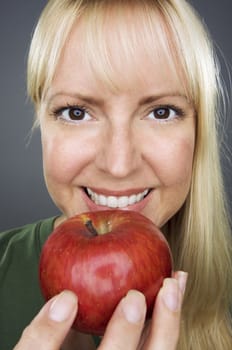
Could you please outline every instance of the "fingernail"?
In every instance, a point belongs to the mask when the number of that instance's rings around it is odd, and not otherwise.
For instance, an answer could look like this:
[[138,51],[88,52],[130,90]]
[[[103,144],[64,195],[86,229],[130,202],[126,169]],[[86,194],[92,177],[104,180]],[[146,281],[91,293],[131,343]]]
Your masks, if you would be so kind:
[[165,279],[164,282],[161,293],[162,295],[163,300],[168,309],[169,309],[173,312],[176,312],[180,310],[181,304],[181,299],[179,291],[178,281],[170,278],[171,279]]
[[179,271],[177,274],[177,279],[179,287],[182,292],[182,294],[184,294],[186,286],[188,275],[189,274],[183,271]]
[[136,324],[136,323],[140,323],[144,318],[145,317],[146,307],[145,298],[143,294],[137,291],[136,291],[130,290],[127,295],[122,301],[122,309],[125,316],[128,322]]
[[68,319],[72,314],[74,310],[77,306],[77,298],[74,293],[73,293],[69,291],[65,291],[60,294],[57,297],[53,302],[50,307],[49,312],[49,318],[54,321],[58,322],[62,322]]

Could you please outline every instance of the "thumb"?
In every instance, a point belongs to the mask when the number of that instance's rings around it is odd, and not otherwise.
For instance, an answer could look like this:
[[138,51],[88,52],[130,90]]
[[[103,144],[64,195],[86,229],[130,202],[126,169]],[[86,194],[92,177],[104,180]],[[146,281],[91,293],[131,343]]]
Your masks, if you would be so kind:
[[58,350],[62,344],[75,318],[77,311],[77,298],[75,294],[69,291],[64,291],[47,302],[38,314],[24,331],[21,338],[16,346],[13,350],[40,350],[44,349],[49,350]]

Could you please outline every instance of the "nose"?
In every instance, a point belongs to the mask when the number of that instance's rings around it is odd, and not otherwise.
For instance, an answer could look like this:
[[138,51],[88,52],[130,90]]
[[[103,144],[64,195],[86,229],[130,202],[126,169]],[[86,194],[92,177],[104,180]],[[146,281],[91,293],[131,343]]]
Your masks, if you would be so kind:
[[101,146],[98,153],[96,158],[96,162],[98,169],[107,173],[114,177],[121,178],[125,178],[138,169],[141,162],[141,157],[139,143],[137,142],[136,131],[131,125],[127,125],[123,124],[118,121],[118,122],[109,125],[102,138],[101,142]]

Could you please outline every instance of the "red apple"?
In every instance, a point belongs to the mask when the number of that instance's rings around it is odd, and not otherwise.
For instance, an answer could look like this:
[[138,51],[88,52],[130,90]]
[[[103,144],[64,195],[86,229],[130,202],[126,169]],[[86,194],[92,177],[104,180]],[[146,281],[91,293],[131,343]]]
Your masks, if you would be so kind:
[[145,295],[147,304],[147,317],[151,316],[156,296],[162,284],[164,278],[169,277],[172,271],[172,256],[167,242],[157,227],[147,218],[137,212],[118,210],[108,210],[80,214],[69,219],[55,229],[46,242],[43,248],[40,261],[40,280],[42,293],[47,300],[63,290],[72,290],[78,297],[78,314],[72,327],[82,332],[100,335],[104,333],[105,328],[115,308],[119,302],[127,293],[131,289],[139,290]]

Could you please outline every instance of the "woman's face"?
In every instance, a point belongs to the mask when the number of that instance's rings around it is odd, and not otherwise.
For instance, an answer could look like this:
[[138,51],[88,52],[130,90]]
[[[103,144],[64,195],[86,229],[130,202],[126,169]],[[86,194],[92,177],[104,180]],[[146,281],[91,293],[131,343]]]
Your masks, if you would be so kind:
[[49,193],[66,218],[85,211],[94,211],[112,208],[139,211],[161,228],[183,205],[189,190],[191,179],[195,137],[195,114],[192,104],[188,101],[183,88],[176,76],[170,68],[164,55],[160,53],[159,57],[149,57],[140,51],[136,58],[137,66],[123,64],[117,56],[117,45],[113,47],[111,54],[120,89],[114,91],[94,75],[80,49],[82,27],[78,24],[73,30],[69,40],[66,44],[57,68],[53,82],[47,94],[39,116],[41,127],[45,178]]

